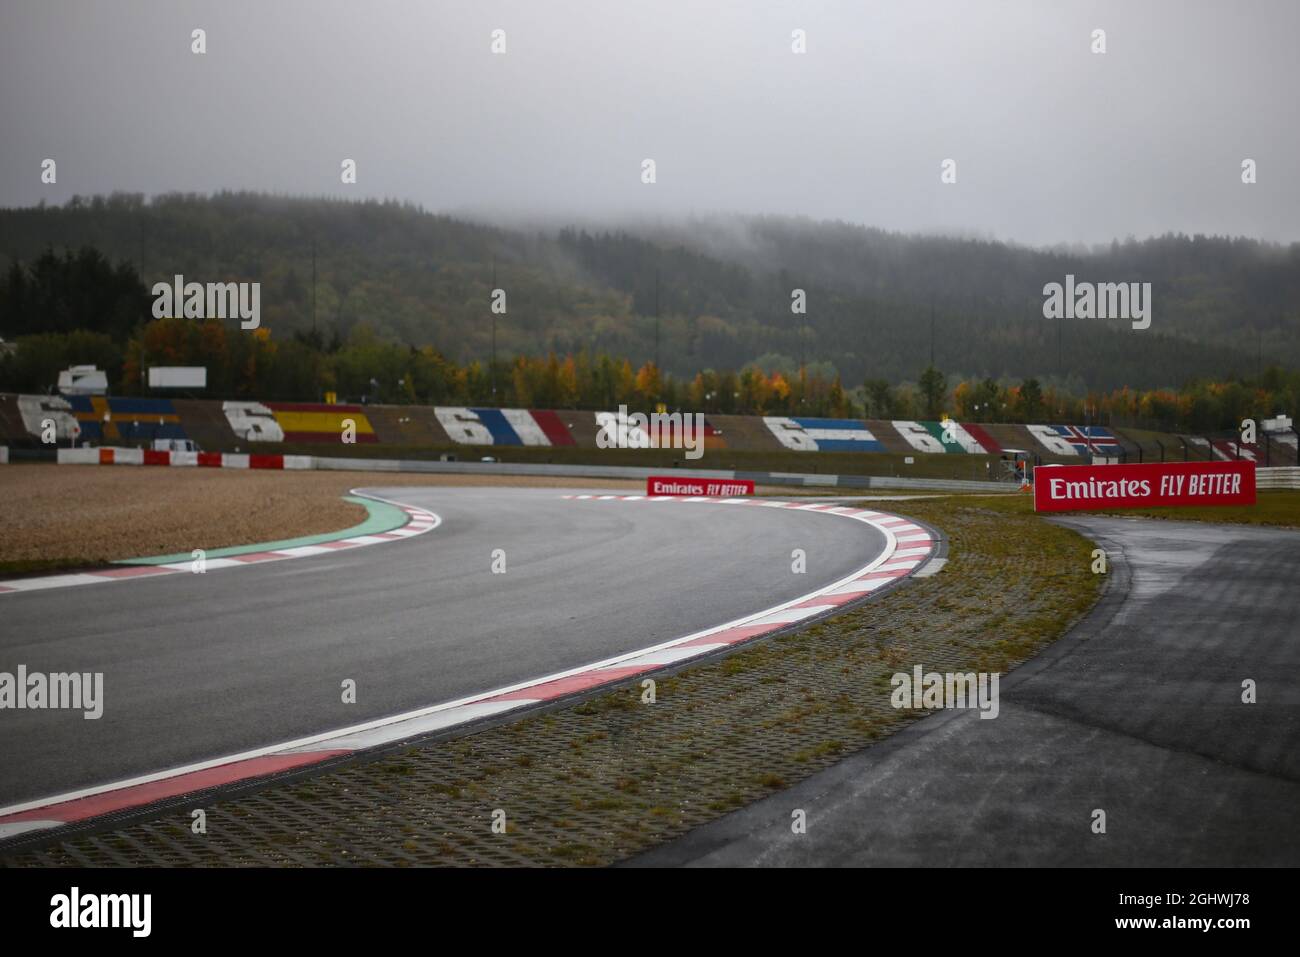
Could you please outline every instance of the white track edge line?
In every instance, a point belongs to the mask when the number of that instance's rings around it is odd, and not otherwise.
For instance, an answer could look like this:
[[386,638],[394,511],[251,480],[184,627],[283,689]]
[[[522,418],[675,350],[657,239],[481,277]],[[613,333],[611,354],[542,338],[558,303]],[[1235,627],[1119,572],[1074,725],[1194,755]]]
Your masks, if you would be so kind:
[[[668,641],[582,666],[416,710],[351,726],[118,781],[37,799],[0,809],[0,818],[137,786],[261,757],[291,751],[407,721],[581,674],[610,667],[620,662],[679,645],[713,633],[737,627],[825,594],[868,573],[888,560],[898,546],[891,530],[874,519],[857,514],[799,509],[856,520],[873,527],[886,536],[886,547],[872,562],[843,578],[807,594],[758,612]],[[354,489],[352,493],[405,508],[418,507]],[[535,703],[535,699],[519,699],[518,708]],[[743,504],[758,504],[758,500],[743,500]]]

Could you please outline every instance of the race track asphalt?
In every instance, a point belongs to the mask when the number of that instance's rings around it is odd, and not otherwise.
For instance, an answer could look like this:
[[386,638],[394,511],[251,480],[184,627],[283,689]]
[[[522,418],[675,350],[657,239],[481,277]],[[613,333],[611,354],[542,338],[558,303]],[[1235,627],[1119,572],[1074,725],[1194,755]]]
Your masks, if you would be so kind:
[[[746,508],[705,503],[565,500],[562,489],[374,488],[376,495],[437,512],[443,524],[425,535],[337,554],[187,574],[0,596],[0,672],[104,672],[104,717],[86,721],[78,711],[7,710],[0,714],[0,804],[10,804],[268,745],[501,687],[644,647],[771,607],[845,576],[881,553],[885,538],[871,526],[806,511]],[[792,549],[807,551],[807,574],[792,574]],[[357,703],[343,704],[341,682],[356,681]],[[505,551],[506,574],[490,571],[495,548]]]
[[[633,866],[1300,866],[1300,531],[1084,516],[1062,521],[1103,545],[1111,557],[1111,586],[1095,610],[1071,633],[1001,681],[1001,714],[990,721],[969,710],[937,712],[780,794],[755,803],[630,862]],[[1242,703],[1244,680],[1256,682],[1257,704]],[[807,832],[792,833],[792,811],[806,813]],[[1105,811],[1105,833],[1094,831],[1097,810]]]

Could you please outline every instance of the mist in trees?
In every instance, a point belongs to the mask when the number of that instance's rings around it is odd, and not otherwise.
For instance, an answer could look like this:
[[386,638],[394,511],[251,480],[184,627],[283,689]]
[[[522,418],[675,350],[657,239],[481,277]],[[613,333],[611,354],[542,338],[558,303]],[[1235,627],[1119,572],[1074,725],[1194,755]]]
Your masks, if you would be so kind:
[[[1035,249],[981,240],[903,235],[842,223],[770,217],[708,217],[686,223],[508,229],[431,214],[412,204],[326,200],[222,192],[214,196],[121,194],[70,201],[66,206],[0,210],[0,252],[7,256],[5,298],[0,300],[0,337],[83,328],[107,331],[120,343],[126,305],[140,292],[123,289],[84,318],[86,298],[69,291],[105,263],[78,264],[81,253],[60,253],[32,268],[49,250],[93,246],[107,261],[132,263],[146,289],[179,273],[199,281],[256,281],[262,284],[263,321],[280,341],[301,332],[344,341],[363,322],[381,339],[435,349],[463,364],[489,359],[493,334],[487,308],[494,287],[506,290],[509,307],[497,320],[497,356],[596,353],[627,357],[636,368],[657,357],[664,373],[687,379],[703,368],[740,369],[750,364],[827,365],[846,382],[904,382],[929,360],[931,304],[935,315],[934,360],[951,378],[1038,379],[1077,389],[1178,388],[1194,380],[1259,374],[1263,359],[1300,367],[1300,250],[1247,239],[1173,235],[1088,249]],[[1141,334],[1107,321],[1050,321],[1042,317],[1042,287],[1070,273],[1080,280],[1153,283],[1153,326]],[[45,298],[43,306],[29,307],[31,291],[14,270],[30,275]],[[806,292],[807,314],[791,314],[793,289]]]
[[[1300,252],[1251,240],[1169,236],[1088,250],[1037,250],[986,241],[898,235],[851,225],[776,218],[713,217],[689,223],[511,230],[431,214],[411,204],[304,199],[226,192],[212,195],[76,197],[63,207],[0,210],[0,249],[10,260],[0,279],[0,336],[18,343],[0,358],[0,388],[44,392],[66,365],[91,361],[109,370],[115,391],[132,391],[147,364],[208,364],[211,395],[311,399],[330,391],[374,401],[492,402],[516,404],[606,406],[619,400],[688,403],[701,410],[936,418],[946,413],[992,422],[1014,408],[1021,421],[1067,417],[1073,402],[1106,403],[1105,414],[1160,424],[1223,423],[1244,404],[1264,415],[1284,409],[1300,354]],[[1136,334],[1121,323],[1043,320],[1041,287],[1068,274],[1095,280],[1153,282],[1153,329]],[[218,323],[152,321],[150,288],[179,274],[195,282],[261,282],[262,327],[255,336]],[[488,306],[495,288],[504,290],[509,307],[495,318],[496,368],[491,368],[493,323]],[[806,314],[790,309],[795,289],[806,293]]]

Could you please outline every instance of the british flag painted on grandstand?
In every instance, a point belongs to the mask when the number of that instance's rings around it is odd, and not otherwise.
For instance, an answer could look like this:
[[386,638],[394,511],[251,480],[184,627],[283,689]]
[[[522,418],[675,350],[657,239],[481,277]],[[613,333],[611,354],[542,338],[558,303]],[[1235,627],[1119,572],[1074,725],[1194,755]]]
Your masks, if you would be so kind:
[[1122,447],[1118,440],[1108,429],[1098,426],[1050,425],[1030,425],[1026,428],[1053,454],[1088,456],[1093,455],[1112,456],[1122,454]]

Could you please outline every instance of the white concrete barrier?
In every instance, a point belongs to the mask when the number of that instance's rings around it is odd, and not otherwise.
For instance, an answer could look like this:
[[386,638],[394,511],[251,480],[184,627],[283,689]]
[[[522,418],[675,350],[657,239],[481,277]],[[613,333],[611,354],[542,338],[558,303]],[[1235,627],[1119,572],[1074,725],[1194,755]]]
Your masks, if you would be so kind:
[[99,448],[58,448],[57,453],[57,464],[98,464],[100,460]]
[[[663,468],[525,463],[450,462],[423,460],[372,459],[268,454],[255,456],[257,469],[332,470],[450,474],[508,475],[633,479],[642,481],[655,474],[667,474],[675,477],[752,481],[760,485],[782,485],[859,490],[897,489],[956,490],[1002,493],[1017,492],[1015,484],[1004,482],[826,474],[739,472],[729,470],[677,469],[665,473]],[[249,454],[234,453],[150,452],[150,464],[186,467],[200,466],[242,469],[254,467]],[[104,448],[58,449],[59,464],[144,464],[145,451],[137,448],[102,447]]]
[[1265,467],[1256,469],[1256,488],[1262,490],[1279,489],[1300,489],[1300,466],[1291,466],[1289,467]]

